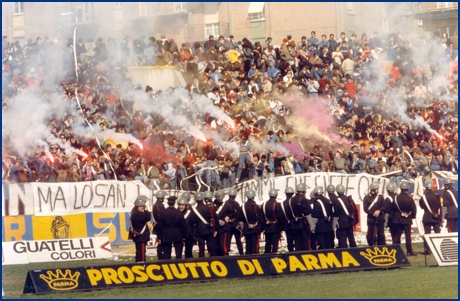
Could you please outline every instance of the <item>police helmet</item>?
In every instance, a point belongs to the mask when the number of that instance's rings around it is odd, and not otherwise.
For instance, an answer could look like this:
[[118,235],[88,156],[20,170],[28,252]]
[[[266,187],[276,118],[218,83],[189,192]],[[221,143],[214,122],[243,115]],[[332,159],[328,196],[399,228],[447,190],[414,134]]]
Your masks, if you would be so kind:
[[316,186],[315,193],[315,194],[319,195],[323,195],[324,194],[324,190],[322,186],[318,186],[317,188]]
[[293,188],[291,187],[287,187],[285,190],[285,194],[291,193],[294,194],[295,192]]
[[166,195],[166,192],[164,191],[158,191],[155,196],[156,196],[157,199],[164,199]]
[[326,187],[326,191],[329,193],[333,193],[335,192],[335,188],[334,185],[330,184]]
[[340,184],[336,186],[336,189],[337,193],[342,194],[346,193],[345,192],[345,187],[342,185]]
[[315,196],[316,188],[312,190],[310,194],[310,198],[313,199]]
[[426,189],[432,190],[434,187],[433,183],[431,182],[427,182],[425,186]]
[[181,198],[186,198],[184,199],[189,200],[191,199],[191,195],[190,192],[183,192],[181,196]]
[[380,184],[377,182],[372,182],[370,186],[370,190],[380,189],[379,188]]
[[223,199],[225,195],[225,193],[221,190],[219,190],[215,192],[215,198],[218,200],[223,200]]
[[237,190],[233,188],[229,190],[228,193],[229,196],[236,196],[237,194]]
[[203,193],[201,192],[196,192],[194,196],[196,201],[202,201],[203,199]]
[[256,195],[254,190],[251,189],[246,192],[246,197],[249,199],[253,199],[255,196]]
[[188,201],[185,197],[181,196],[177,202],[178,205],[188,205],[189,202]]
[[444,185],[448,185],[453,183],[453,181],[449,178],[445,178],[444,181]]
[[403,190],[408,190],[410,186],[409,184],[410,183],[406,181],[402,181],[400,185],[400,189]]
[[276,189],[270,189],[269,194],[270,197],[277,197],[278,193],[278,190]]
[[390,183],[386,186],[386,190],[390,192],[394,192],[396,188],[395,184],[394,183]]
[[144,195],[141,195],[137,197],[134,203],[135,206],[145,206],[145,205],[149,200],[149,198],[148,197]]
[[306,185],[303,183],[299,183],[301,184],[297,184],[296,189],[298,192],[306,192]]
[[210,191],[205,191],[203,194],[203,198],[206,199],[211,199],[212,197],[212,192]]

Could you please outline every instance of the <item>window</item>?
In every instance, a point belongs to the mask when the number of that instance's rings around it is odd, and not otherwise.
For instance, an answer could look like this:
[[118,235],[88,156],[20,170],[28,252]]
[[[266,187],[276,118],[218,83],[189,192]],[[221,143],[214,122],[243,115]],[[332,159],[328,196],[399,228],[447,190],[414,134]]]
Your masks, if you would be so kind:
[[118,9],[122,8],[122,2],[114,2],[114,7]]
[[145,2],[139,2],[139,16],[147,16],[147,3]]
[[187,3],[185,2],[174,2],[174,11],[177,12],[187,11]]
[[82,22],[90,22],[94,20],[94,3],[90,2],[84,2],[83,5],[82,18]]
[[24,12],[24,2],[14,2],[14,13],[17,14],[23,14]]
[[264,10],[264,2],[250,2],[248,12],[248,18],[250,21],[263,20],[265,19]]
[[450,8],[454,7],[454,2],[437,2],[437,8]]
[[209,37],[209,35],[219,36],[220,34],[220,32],[219,23],[216,23],[212,24],[206,24],[205,27],[205,38]]

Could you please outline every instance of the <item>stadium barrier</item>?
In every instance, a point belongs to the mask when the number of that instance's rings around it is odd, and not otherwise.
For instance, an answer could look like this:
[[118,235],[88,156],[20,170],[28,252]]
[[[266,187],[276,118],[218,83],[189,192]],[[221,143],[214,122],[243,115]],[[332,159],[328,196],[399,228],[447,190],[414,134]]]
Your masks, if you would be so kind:
[[82,291],[128,287],[139,287],[178,283],[209,281],[232,278],[241,278],[276,277],[301,274],[309,274],[347,272],[359,270],[366,270],[396,268],[411,265],[399,245],[389,245],[382,247],[366,247],[346,249],[321,250],[296,252],[280,254],[267,254],[255,256],[216,257],[200,258],[185,261],[179,260],[166,260],[153,263],[143,263],[85,267],[54,269],[32,270],[28,271],[23,293],[48,294],[53,293]]

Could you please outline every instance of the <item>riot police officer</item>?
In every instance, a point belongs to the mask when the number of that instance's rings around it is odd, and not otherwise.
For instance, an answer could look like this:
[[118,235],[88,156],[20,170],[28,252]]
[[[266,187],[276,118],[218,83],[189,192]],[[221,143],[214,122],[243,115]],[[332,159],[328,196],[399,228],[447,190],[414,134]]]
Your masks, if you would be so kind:
[[[328,184],[326,188],[326,192],[328,193],[327,197],[332,205],[332,209],[333,213],[332,218],[332,230],[326,234],[326,240],[328,241],[332,241],[333,247],[331,248],[334,248],[334,241],[336,237],[337,224],[339,217],[336,211],[336,206],[338,206],[338,198],[336,194],[335,193],[335,186],[331,184]],[[339,249],[340,247],[340,240],[339,242]]]
[[136,252],[135,258],[136,262],[146,262],[146,244],[150,239],[149,229],[147,224],[151,218],[151,214],[146,207],[146,203],[150,200],[146,195],[139,195],[134,202],[134,206],[130,214],[130,223],[132,239],[135,244]]
[[340,184],[336,186],[336,190],[338,194],[337,200],[337,204],[335,207],[338,218],[336,234],[339,242],[338,244],[339,248],[347,248],[349,242],[349,247],[357,247],[353,231],[353,228],[356,216],[357,211],[355,207],[354,203],[352,204],[345,194],[345,187]]
[[152,234],[156,234],[157,252],[158,260],[164,259],[163,258],[163,250],[161,244],[159,244],[159,238],[157,234],[158,225],[157,223],[163,210],[165,210],[164,201],[166,195],[166,191],[158,191],[155,196],[156,196],[156,201],[153,205],[152,212],[154,219],[154,226],[152,232]]
[[264,203],[262,207],[262,210],[264,214],[265,222],[265,254],[272,253],[277,253],[279,244],[280,236],[280,229],[279,220],[283,218],[283,212],[280,205],[277,201],[278,191],[277,189],[271,189],[269,192],[269,200]]
[[379,182],[372,182],[369,189],[370,193],[364,197],[363,204],[364,210],[367,214],[367,223],[368,229],[366,237],[369,246],[380,245],[385,245],[384,224],[384,215],[385,205],[384,200],[382,195],[378,194],[379,186]]
[[328,233],[332,230],[332,222],[333,212],[332,205],[329,199],[324,196],[324,192],[323,187],[319,186],[315,190],[315,196],[316,200],[312,212],[312,217],[316,218],[318,219],[316,224],[315,231],[319,245],[319,249],[333,249],[334,245],[333,241]]
[[221,221],[222,219],[227,223],[231,230],[228,235],[225,239],[225,248],[230,252],[230,246],[232,237],[234,237],[239,254],[242,255],[244,254],[243,249],[243,245],[241,239],[241,235],[242,227],[241,230],[237,229],[241,208],[238,202],[235,200],[237,193],[236,189],[233,188],[228,191],[229,199],[225,203],[226,208],[227,206],[231,210],[224,209],[219,215],[218,217]]
[[[440,233],[441,211],[441,205],[439,196],[432,191],[434,186],[432,182],[427,182],[425,186],[426,191],[422,198],[420,199],[419,204],[421,208],[424,212],[422,219],[425,234],[431,234],[432,228],[435,233]],[[424,255],[429,255],[430,253],[429,247],[427,245],[425,240],[424,243]]]
[[164,209],[158,221],[159,226],[157,232],[159,239],[158,244],[162,245],[163,255],[163,259],[171,259],[172,244],[174,248],[176,256],[176,259],[182,259],[183,241],[186,236],[186,231],[187,231],[185,223],[183,216],[179,210],[175,208],[175,205],[177,197],[175,196],[171,196],[167,198],[168,208]]
[[452,180],[447,177],[444,181],[443,205],[443,207],[447,207],[447,211],[445,217],[447,220],[448,232],[458,232],[458,192],[452,188]]
[[400,185],[401,193],[395,197],[394,201],[392,204],[392,210],[394,214],[393,221],[395,228],[395,232],[393,242],[393,244],[401,244],[401,238],[403,231],[405,235],[406,244],[407,256],[414,256],[418,254],[413,252],[411,242],[411,229],[412,221],[416,216],[416,206],[414,200],[408,195],[409,183],[406,181],[402,181]]
[[289,252],[295,251],[294,250],[294,238],[290,223],[292,219],[292,214],[290,210],[289,203],[295,192],[293,188],[288,186],[285,190],[285,192],[286,198],[281,205],[281,208],[283,212],[283,216],[279,220],[279,225],[281,230],[284,231],[286,238],[287,248]]
[[[205,246],[206,244],[209,256],[216,256],[214,231],[215,233],[215,222],[214,215],[212,207],[212,202],[208,205],[203,202],[203,193],[197,191],[195,194],[196,207],[192,207],[191,219],[190,222],[192,229],[195,229],[194,237],[198,242],[199,253],[199,257],[205,257]],[[210,199],[208,194],[208,200]]]
[[225,194],[223,191],[219,190],[215,192],[215,198],[213,204],[213,208],[216,219],[216,227],[217,233],[215,237],[216,239],[216,256],[228,256],[228,249],[225,249],[225,243],[226,233],[231,229],[226,225],[225,220],[219,219],[219,215],[225,208],[223,201]]
[[186,233],[184,241],[185,250],[184,253],[184,258],[188,259],[189,258],[193,258],[193,247],[195,243],[195,241],[190,223],[191,213],[191,209],[187,208],[189,207],[189,203],[187,199],[186,198],[187,196],[182,195],[177,202],[179,211],[181,212],[185,222],[186,229]]
[[311,234],[309,225],[307,221],[307,216],[311,214],[312,211],[308,201],[305,197],[306,190],[306,186],[304,183],[300,183],[296,187],[297,192],[295,196],[290,199],[288,203],[292,216],[290,223],[293,232],[294,238],[294,247],[295,251],[308,250],[310,245],[309,241]]
[[396,188],[395,184],[391,182],[386,187],[387,192],[387,196],[384,200],[385,206],[384,204],[385,210],[384,208],[386,225],[389,229],[393,241],[394,232],[395,228],[393,224],[393,213],[391,209],[391,205],[394,201],[396,194],[395,192]]
[[255,254],[259,254],[259,240],[260,234],[264,229],[264,224],[263,213],[259,206],[258,207],[254,199],[255,197],[255,191],[251,189],[246,192],[246,196],[247,200],[242,206],[240,213],[239,220],[239,227],[243,229],[242,231],[246,241],[246,255]]

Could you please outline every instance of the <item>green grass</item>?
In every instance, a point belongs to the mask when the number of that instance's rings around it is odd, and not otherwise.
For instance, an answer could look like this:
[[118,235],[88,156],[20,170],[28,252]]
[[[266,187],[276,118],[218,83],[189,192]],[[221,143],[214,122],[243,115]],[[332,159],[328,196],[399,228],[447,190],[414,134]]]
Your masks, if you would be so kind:
[[[3,287],[7,298],[36,299],[58,299],[93,298],[116,299],[177,298],[181,299],[194,298],[204,299],[209,298],[237,298],[241,299],[258,298],[297,298],[302,299],[309,298],[375,298],[379,299],[418,298],[433,298],[440,299],[453,298],[458,299],[458,266],[444,267],[438,267],[433,255],[427,257],[428,266],[425,266],[425,259],[423,255],[408,258],[412,266],[398,269],[328,274],[304,275],[269,278],[247,279],[243,280],[233,279],[210,282],[182,284],[176,284],[138,288],[102,290],[97,291],[49,294],[44,295],[22,294],[26,276],[27,270],[49,268],[106,265],[134,262],[133,258],[120,262],[105,260],[84,261],[69,263],[47,263],[11,266],[3,266]],[[422,243],[412,244],[416,252],[421,252],[423,247]],[[156,258],[149,258],[150,263]]]

